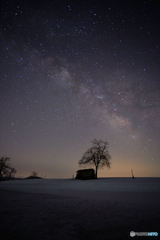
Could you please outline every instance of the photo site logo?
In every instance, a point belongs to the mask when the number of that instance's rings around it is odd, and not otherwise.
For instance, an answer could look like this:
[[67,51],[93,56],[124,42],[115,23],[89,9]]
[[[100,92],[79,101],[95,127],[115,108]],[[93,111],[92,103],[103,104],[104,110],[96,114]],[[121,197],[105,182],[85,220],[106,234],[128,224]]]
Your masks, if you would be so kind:
[[130,237],[139,236],[151,236],[155,237],[156,236],[157,237],[158,236],[158,232],[137,232],[131,231],[130,233]]

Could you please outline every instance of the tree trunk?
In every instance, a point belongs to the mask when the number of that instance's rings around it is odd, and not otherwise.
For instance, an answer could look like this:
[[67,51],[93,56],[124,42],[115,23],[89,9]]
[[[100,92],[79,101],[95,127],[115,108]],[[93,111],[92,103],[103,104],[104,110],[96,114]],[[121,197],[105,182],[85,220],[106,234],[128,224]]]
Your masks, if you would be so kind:
[[97,179],[98,167],[97,165],[96,168],[96,173],[95,171],[96,179]]

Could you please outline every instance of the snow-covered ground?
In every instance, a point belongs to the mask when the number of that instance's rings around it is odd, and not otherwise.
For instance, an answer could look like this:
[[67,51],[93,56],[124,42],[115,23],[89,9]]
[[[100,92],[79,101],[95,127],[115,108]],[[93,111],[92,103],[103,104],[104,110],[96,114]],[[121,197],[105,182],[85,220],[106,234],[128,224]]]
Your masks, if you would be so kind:
[[52,239],[74,240],[89,239],[95,240],[108,239],[130,239],[129,234],[131,230],[139,232],[156,231],[160,233],[160,178],[106,178],[102,179],[84,181],[69,179],[55,179],[21,180],[8,181],[0,182],[0,216],[3,221],[0,225],[0,230],[1,234],[5,233],[5,239],[41,239],[45,240]]
[[55,191],[59,191],[59,193],[65,191],[69,192],[70,191],[87,191],[91,192],[95,191],[114,192],[160,192],[160,178],[137,178],[133,179],[129,178],[103,178],[95,180],[89,180],[85,181],[85,180],[62,179],[42,179],[26,180],[4,181],[0,183],[0,189],[11,190],[34,193],[42,193],[55,194]]

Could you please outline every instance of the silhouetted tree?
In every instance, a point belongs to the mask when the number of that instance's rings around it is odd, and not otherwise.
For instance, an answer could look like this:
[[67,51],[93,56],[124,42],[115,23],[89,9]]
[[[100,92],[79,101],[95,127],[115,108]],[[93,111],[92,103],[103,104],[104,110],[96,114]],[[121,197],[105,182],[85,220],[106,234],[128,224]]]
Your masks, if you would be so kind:
[[90,164],[95,166],[96,177],[97,179],[97,175],[99,167],[108,166],[106,167],[110,168],[111,163],[110,161],[111,157],[109,153],[108,148],[109,145],[107,141],[100,140],[94,139],[92,142],[92,147],[91,147],[86,151],[82,157],[79,162],[80,165]]
[[10,159],[11,158],[5,157],[1,157],[0,160],[0,179],[7,178],[12,178],[14,177],[16,172],[15,168],[11,167],[9,163]]

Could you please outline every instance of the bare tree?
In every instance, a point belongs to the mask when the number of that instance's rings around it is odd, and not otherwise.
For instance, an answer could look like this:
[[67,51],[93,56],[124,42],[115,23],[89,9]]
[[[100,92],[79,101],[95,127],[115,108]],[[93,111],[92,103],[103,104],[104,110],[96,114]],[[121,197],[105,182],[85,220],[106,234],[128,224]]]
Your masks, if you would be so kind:
[[9,163],[10,159],[11,158],[5,157],[1,157],[0,160],[0,179],[7,178],[12,178],[14,177],[16,172],[15,168],[11,167]]
[[94,139],[92,142],[92,147],[91,147],[86,151],[82,157],[79,162],[80,165],[83,165],[90,164],[95,166],[96,179],[97,177],[99,167],[101,167],[108,166],[106,167],[110,168],[111,163],[110,161],[111,157],[109,153],[108,148],[109,145],[107,141],[100,140]]

